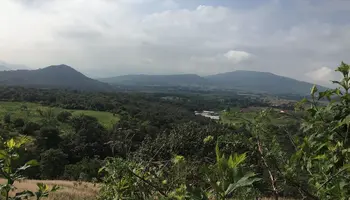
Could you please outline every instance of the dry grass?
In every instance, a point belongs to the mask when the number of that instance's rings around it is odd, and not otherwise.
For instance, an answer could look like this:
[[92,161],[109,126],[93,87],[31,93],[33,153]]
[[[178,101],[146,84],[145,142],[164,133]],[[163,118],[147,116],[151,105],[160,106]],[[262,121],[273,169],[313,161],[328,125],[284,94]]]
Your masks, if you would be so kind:
[[[42,180],[26,180],[14,183],[17,190],[11,192],[11,196],[17,192],[25,190],[37,191],[37,187],[36,184],[40,182],[46,184],[50,186],[57,185],[61,187],[61,189],[55,192],[51,193],[48,198],[45,198],[45,200],[96,200],[99,189],[99,186],[91,183],[85,182],[68,181],[56,180],[46,180],[48,181]],[[0,179],[0,185],[6,181],[4,179]],[[260,200],[273,200],[273,198],[264,198]],[[294,199],[278,198],[281,200],[296,200]]]
[[[95,200],[99,189],[99,186],[91,183],[83,182],[66,181],[56,180],[45,181],[31,180],[23,180],[25,181],[17,182],[15,184],[15,188],[16,186],[17,190],[11,192],[12,195],[17,192],[21,191],[26,190],[36,191],[37,189],[36,183],[40,182],[44,183],[50,186],[57,185],[61,187],[61,189],[55,192],[50,194],[48,198],[44,198],[47,200]],[[0,183],[4,183],[5,180],[0,180]]]

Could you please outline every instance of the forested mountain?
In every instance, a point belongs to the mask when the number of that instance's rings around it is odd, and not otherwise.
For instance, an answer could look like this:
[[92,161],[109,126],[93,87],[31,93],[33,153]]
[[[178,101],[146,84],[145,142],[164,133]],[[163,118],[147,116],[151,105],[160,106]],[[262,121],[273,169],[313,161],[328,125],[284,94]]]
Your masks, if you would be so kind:
[[[97,80],[89,78],[72,68],[66,65],[53,65],[42,69],[34,70],[14,70],[4,65],[0,65],[0,85],[17,85],[35,87],[62,88],[66,88],[84,90],[109,91],[114,89],[109,84],[125,87],[130,86],[145,87],[149,86],[162,87],[172,87],[174,86],[203,88],[208,89],[219,89],[272,94],[288,94],[309,95],[309,89],[313,84],[304,82],[266,72],[246,71],[236,71],[201,77],[201,76],[194,74],[157,75],[127,75],[108,78],[104,78]],[[320,90],[327,89],[319,86]]]
[[[254,92],[259,92],[277,94],[284,94],[288,93],[305,95],[310,93],[310,88],[314,85],[307,82],[300,81],[290,78],[273,74],[273,73],[266,72],[248,71],[239,70],[236,71],[218,74],[205,77],[208,80],[213,84],[220,87],[236,89]],[[325,90],[326,88],[319,86],[319,90]]]
[[162,86],[200,86],[207,85],[210,83],[206,79],[195,74],[186,74],[164,75],[147,75],[141,74],[143,75],[127,75],[108,78],[100,79],[101,81],[113,84],[128,85],[140,85],[157,86],[155,85]]
[[111,90],[112,88],[109,84],[100,82],[96,80],[87,77],[81,73],[70,67],[66,65],[53,65],[42,69],[34,70],[26,70],[6,71],[0,72],[0,85],[15,85],[36,87],[59,88],[64,88],[84,90],[105,91]]
[[[118,85],[128,85],[132,86],[136,85],[151,86],[193,86],[206,87],[221,89],[228,89],[245,91],[250,92],[277,94],[292,94],[307,95],[313,84],[301,81],[300,81],[266,72],[246,71],[241,71],[236,71],[201,77],[194,74],[172,75],[129,75],[100,79],[101,81]],[[326,89],[323,87],[318,87],[322,90]]]

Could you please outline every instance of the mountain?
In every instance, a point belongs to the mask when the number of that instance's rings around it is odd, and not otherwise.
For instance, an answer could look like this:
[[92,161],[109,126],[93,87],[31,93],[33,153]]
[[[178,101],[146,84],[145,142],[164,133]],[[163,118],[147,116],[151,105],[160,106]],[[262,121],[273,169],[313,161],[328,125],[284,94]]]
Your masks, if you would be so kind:
[[11,69],[4,65],[3,66],[0,62],[0,71],[6,71],[11,70]]
[[[112,84],[128,86],[186,86],[190,87],[193,86],[197,86],[207,88],[212,88],[230,90],[236,90],[240,91],[261,93],[276,94],[287,94],[308,95],[313,84],[307,82],[299,81],[294,79],[273,74],[273,73],[266,72],[248,71],[240,70],[236,71],[201,77],[194,74],[164,75],[128,75],[109,78],[99,79],[100,81]],[[325,87],[319,86],[319,90],[325,90]]]
[[0,71],[14,70],[25,69],[30,69],[27,66],[23,65],[14,64],[10,64],[0,60]]
[[206,79],[195,74],[187,74],[165,75],[147,75],[141,74],[143,75],[127,75],[108,78],[99,79],[100,81],[112,84],[127,85],[131,85],[136,86],[134,85],[151,86],[200,86],[207,85],[209,84],[207,80]]
[[[217,86],[225,88],[236,89],[247,91],[263,93],[276,94],[293,94],[308,95],[313,84],[306,82],[300,81],[290,78],[273,74],[274,73],[265,72],[249,71],[239,70],[236,71],[207,76],[205,78]],[[320,86],[318,86],[320,90],[324,90],[327,88]]]
[[6,71],[0,72],[0,85],[10,85],[29,86],[34,87],[57,88],[63,88],[83,90],[106,91],[112,90],[112,86],[106,83],[103,83],[93,79],[87,77],[81,73],[77,71],[71,67],[66,65],[53,65],[42,69],[32,70],[24,70]]

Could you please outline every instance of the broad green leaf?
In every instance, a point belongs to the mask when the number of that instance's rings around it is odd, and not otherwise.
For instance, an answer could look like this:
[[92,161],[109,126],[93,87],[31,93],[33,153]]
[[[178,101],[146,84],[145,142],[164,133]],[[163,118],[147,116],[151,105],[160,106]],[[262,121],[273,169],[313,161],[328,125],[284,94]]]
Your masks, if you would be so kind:
[[26,161],[26,165],[33,166],[38,166],[39,165],[38,161],[33,159],[34,160],[31,160],[27,162]]
[[8,157],[8,153],[4,150],[0,150],[0,159],[4,159]]
[[316,86],[317,85],[313,85],[312,89],[311,90],[311,95],[314,95],[318,90]]
[[243,187],[249,186],[256,182],[261,180],[261,178],[256,178],[254,173],[250,172],[251,173],[248,173],[240,179],[235,183],[230,184],[228,188],[227,188],[225,192],[225,196],[229,195],[237,189]]
[[55,185],[51,188],[51,192],[54,192],[60,189],[61,188],[57,185]]
[[242,153],[244,154],[236,154],[232,157],[233,156],[230,156],[229,163],[228,163],[230,168],[234,168],[241,164],[242,163],[246,160],[246,153]]
[[6,146],[11,149],[13,149],[14,148],[16,144],[13,138],[12,138],[6,142]]

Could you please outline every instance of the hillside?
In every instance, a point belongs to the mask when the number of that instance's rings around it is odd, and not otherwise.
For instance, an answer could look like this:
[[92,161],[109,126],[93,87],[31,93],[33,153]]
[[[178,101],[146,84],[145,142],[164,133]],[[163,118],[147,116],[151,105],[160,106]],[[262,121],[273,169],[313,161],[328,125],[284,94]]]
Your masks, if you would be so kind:
[[105,82],[113,84],[128,85],[133,85],[156,86],[199,86],[208,85],[208,81],[206,79],[195,74],[176,74],[174,75],[127,75],[108,78],[100,79],[98,80]]
[[93,79],[87,77],[81,73],[70,67],[66,65],[53,65],[42,69],[34,70],[26,70],[6,71],[0,72],[0,85],[10,85],[29,86],[34,87],[57,88],[63,88],[84,90],[103,91],[108,91],[112,89],[112,88],[109,84],[103,83]]
[[[313,84],[281,76],[266,72],[246,71],[242,71],[236,71],[201,77],[194,74],[172,75],[128,75],[109,78],[100,79],[100,81],[106,82],[111,84],[131,86],[139,85],[146,86],[184,86],[193,87],[191,86],[209,87],[219,89],[226,89],[260,93],[279,94],[289,94],[308,95]],[[319,86],[320,90],[324,90],[326,88]]]
[[[290,78],[273,74],[273,73],[266,72],[248,71],[239,70],[236,71],[218,74],[205,77],[208,80],[213,84],[220,87],[227,88],[236,89],[254,92],[258,92],[274,94],[297,94],[306,95],[310,93],[310,88],[314,85],[307,82],[300,81]],[[326,88],[319,86],[319,90],[325,90]]]

